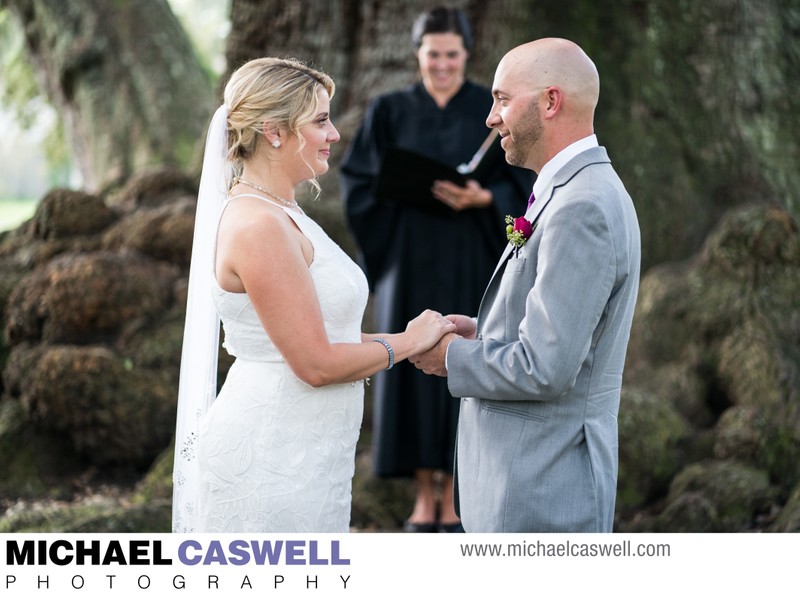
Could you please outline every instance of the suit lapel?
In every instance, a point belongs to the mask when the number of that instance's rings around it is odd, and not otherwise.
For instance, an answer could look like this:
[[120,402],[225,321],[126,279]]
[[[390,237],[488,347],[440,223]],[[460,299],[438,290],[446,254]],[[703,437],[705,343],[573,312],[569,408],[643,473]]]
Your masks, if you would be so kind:
[[[544,209],[554,196],[556,189],[565,185],[576,175],[587,166],[600,163],[610,163],[605,147],[599,146],[587,150],[577,155],[561,168],[554,176],[551,182],[526,212],[524,217],[534,225]],[[484,293],[480,306],[478,316],[479,328],[484,309],[490,306],[493,301],[502,273],[513,251],[513,246],[508,243],[496,267]]]
[[[553,187],[551,184],[543,193],[542,198],[537,198],[523,216],[533,224],[541,212],[552,197],[553,191]],[[491,285],[499,277],[502,270],[513,252],[513,247],[509,242],[500,258],[491,278],[489,284]]]

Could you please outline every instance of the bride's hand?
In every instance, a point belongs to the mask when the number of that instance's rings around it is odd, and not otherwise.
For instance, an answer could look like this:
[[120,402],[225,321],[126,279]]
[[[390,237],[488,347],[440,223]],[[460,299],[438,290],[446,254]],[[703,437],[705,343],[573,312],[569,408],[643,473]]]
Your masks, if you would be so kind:
[[416,346],[415,353],[420,353],[428,350],[435,346],[444,335],[453,332],[457,331],[457,325],[443,316],[439,313],[431,310],[425,310],[418,316],[409,322],[406,328],[406,332],[413,340]]

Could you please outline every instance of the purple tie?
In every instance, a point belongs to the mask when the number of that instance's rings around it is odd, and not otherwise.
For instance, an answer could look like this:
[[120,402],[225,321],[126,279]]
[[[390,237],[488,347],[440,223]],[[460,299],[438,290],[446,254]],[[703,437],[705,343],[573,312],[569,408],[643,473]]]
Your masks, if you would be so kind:
[[534,203],[535,199],[535,197],[533,193],[532,192],[528,200],[527,207],[528,209]]

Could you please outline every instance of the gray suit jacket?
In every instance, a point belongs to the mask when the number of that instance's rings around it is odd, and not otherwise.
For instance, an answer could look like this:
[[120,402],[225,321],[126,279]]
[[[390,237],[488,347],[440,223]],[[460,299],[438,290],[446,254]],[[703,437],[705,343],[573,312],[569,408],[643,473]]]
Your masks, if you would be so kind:
[[633,204],[602,146],[578,154],[556,174],[550,187],[536,201],[525,217],[534,222],[534,233],[516,255],[508,247],[485,292],[478,316],[478,340],[454,340],[447,351],[448,383],[451,394],[461,400],[456,459],[457,506],[466,532],[605,532],[613,529],[618,461],[617,417],[624,362],[638,289],[640,269],[640,233]]

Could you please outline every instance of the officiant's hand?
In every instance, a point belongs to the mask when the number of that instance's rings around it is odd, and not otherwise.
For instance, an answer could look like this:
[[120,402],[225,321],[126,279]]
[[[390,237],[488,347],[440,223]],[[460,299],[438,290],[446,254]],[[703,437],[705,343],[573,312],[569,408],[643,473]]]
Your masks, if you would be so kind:
[[434,196],[454,210],[458,211],[470,208],[484,208],[492,205],[492,193],[488,189],[484,188],[475,180],[468,180],[466,187],[462,187],[449,181],[441,180],[437,180],[432,187],[432,192]]
[[435,346],[429,350],[423,353],[409,357],[409,361],[426,374],[447,377],[447,371],[445,363],[445,358],[448,346],[452,341],[461,338],[455,333],[450,333],[443,336]]

